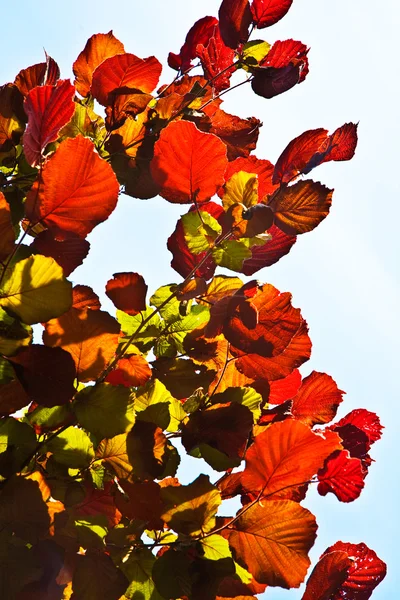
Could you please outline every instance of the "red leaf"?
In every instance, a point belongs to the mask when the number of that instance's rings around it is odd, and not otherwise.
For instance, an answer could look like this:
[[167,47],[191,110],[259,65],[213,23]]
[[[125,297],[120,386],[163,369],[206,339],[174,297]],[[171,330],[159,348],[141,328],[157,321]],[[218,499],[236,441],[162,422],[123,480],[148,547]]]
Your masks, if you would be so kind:
[[379,417],[376,414],[365,409],[355,409],[348,414],[335,424],[335,427],[342,427],[349,424],[354,426],[363,431],[363,433],[367,435],[370,445],[381,438],[383,426],[381,425]]
[[270,266],[278,261],[289,252],[296,241],[297,237],[292,235],[288,235],[279,229],[277,226],[273,225],[267,232],[273,237],[262,246],[253,246],[251,249],[252,257],[247,259],[243,262],[242,272],[248,276],[253,274],[262,268]]
[[31,90],[28,94],[24,104],[24,108],[28,118],[28,125],[23,137],[24,150],[27,160],[32,166],[36,166],[40,161],[42,152],[49,143],[55,141],[61,128],[68,123],[74,114],[75,106],[73,99],[75,89],[69,80],[61,80],[55,86],[49,85],[37,87]]
[[213,34],[215,26],[218,25],[218,20],[214,17],[207,16],[197,21],[193,26],[192,26],[187,35],[183,46],[182,46],[179,54],[169,53],[168,60],[168,65],[175,70],[179,70],[183,73],[190,69],[192,65],[191,62],[197,55],[197,46],[200,45],[206,46]]
[[73,359],[67,352],[60,348],[49,348],[43,345],[33,344],[10,359],[13,365],[18,378],[30,399],[42,405],[50,407],[64,404],[71,400],[76,391],[73,384],[76,377],[76,371]]
[[352,563],[347,553],[342,551],[338,551],[325,554],[320,560],[314,568],[308,580],[305,592],[301,600],[329,600],[332,596],[341,586],[348,576],[348,570]]
[[196,201],[200,203],[207,201],[215,194],[224,182],[224,174],[227,164],[226,149],[224,143],[214,135],[199,131],[193,123],[187,121],[171,122],[162,132],[154,148],[154,157],[151,163],[151,173],[154,179],[161,187],[160,195],[170,202],[185,204]]
[[151,93],[157,85],[161,73],[162,67],[158,60],[153,56],[143,59],[139,58],[132,54],[125,53],[123,54],[117,54],[103,61],[94,71],[93,76],[91,90],[92,95],[104,106],[112,105],[113,101],[112,92],[121,88],[125,89],[127,94],[130,90],[140,90],[143,92]]
[[269,404],[281,404],[286,401],[294,397],[299,389],[301,384],[301,376],[299,371],[296,368],[292,373],[285,378],[270,382],[270,392],[268,400]]
[[334,551],[346,552],[352,563],[348,571],[348,576],[337,592],[331,598],[331,600],[368,600],[376,586],[383,580],[386,575],[386,564],[378,557],[374,551],[370,549],[363,543],[356,544],[346,543],[339,541],[325,551],[321,558]]
[[20,71],[16,77],[14,82],[20,91],[24,96],[28,95],[29,91],[38,86],[49,85],[55,85],[59,79],[60,73],[58,65],[51,57],[46,54],[46,62],[36,64]]
[[225,45],[221,37],[218,25],[215,25],[214,31],[207,44],[199,44],[197,47],[197,55],[200,58],[204,72],[204,75],[207,80],[212,80],[212,87],[216,94],[230,87],[230,78],[235,70],[235,66],[230,67],[233,63],[235,55],[234,51]]
[[123,44],[114,36],[112,30],[106,34],[96,34],[90,37],[86,44],[84,49],[79,55],[73,65],[73,70],[75,77],[75,85],[78,92],[84,97],[88,96],[91,88],[93,72],[104,60],[117,54],[121,54],[125,52]]
[[327,130],[323,129],[308,130],[290,142],[280,156],[276,164],[272,181],[277,184],[280,183],[287,183],[291,181],[301,174],[307,174],[314,168],[324,162],[350,160],[354,155],[357,142],[357,125],[352,123],[348,123],[337,129],[333,134],[329,136]]
[[[200,263],[207,253],[206,251],[195,255],[189,251],[184,235],[184,231],[182,222],[180,219],[177,223],[175,230],[168,239],[167,246],[173,257],[171,263],[172,268],[183,277],[186,277],[196,265]],[[216,264],[210,256],[194,274],[198,277],[202,277],[207,280],[212,277],[216,268]]]
[[34,240],[31,246],[35,251],[44,256],[53,257],[62,268],[67,278],[78,266],[82,264],[90,249],[90,245],[88,241],[74,235],[65,239],[57,239],[57,234],[54,235],[52,231],[47,230],[40,233]]
[[124,273],[115,273],[112,279],[107,282],[106,289],[106,294],[112,301],[116,308],[130,315],[135,315],[146,309],[146,295],[148,287],[145,282],[142,276],[136,273],[130,272]]
[[362,459],[362,460],[367,459],[367,466],[369,463],[368,450],[371,448],[367,434],[354,425],[349,423],[341,426],[337,424],[330,425],[330,429],[337,432],[342,439],[342,444],[345,449],[348,450],[351,456]]
[[73,308],[82,310],[86,308],[89,308],[93,310],[99,310],[101,306],[99,298],[89,286],[81,285],[75,285],[72,292],[73,296]]
[[126,498],[119,492],[116,497],[116,504],[123,515],[131,519],[138,519],[146,523],[147,528],[152,529],[162,529],[164,525],[161,519],[161,515],[163,510],[163,506],[160,493],[161,489],[159,484],[153,481],[132,483],[128,481],[120,480],[119,484],[123,489],[128,498]]
[[61,143],[54,155],[44,165],[41,179],[35,183],[28,194],[26,202],[26,216],[31,222],[36,223],[40,221],[50,229],[56,227],[62,230],[74,233],[84,238],[97,224],[107,219],[116,206],[119,190],[119,185],[111,167],[107,162],[101,159],[95,150],[94,145],[90,140],[81,136],[72,139],[68,139]]
[[314,371],[304,379],[298,392],[293,398],[291,412],[296,419],[312,427],[316,424],[320,424],[329,423],[335,416],[339,405],[343,399],[343,392],[339,390],[334,380],[327,374]]
[[84,498],[78,505],[74,506],[74,511],[78,516],[95,515],[101,514],[106,516],[109,524],[110,528],[115,527],[121,519],[121,514],[116,505],[114,497],[114,493],[116,490],[116,485],[112,482],[106,482],[103,489],[94,489],[90,484],[85,484],[86,494]]
[[140,355],[130,355],[123,358],[118,361],[116,369],[110,372],[106,379],[106,381],[115,385],[124,385],[125,387],[140,386],[144,385],[152,376],[152,372],[148,363],[144,357]]
[[366,474],[359,458],[352,458],[347,450],[336,451],[336,452],[326,460],[324,467],[318,473],[318,491],[320,495],[324,496],[329,492],[333,492],[341,502],[351,502],[358,498],[364,486],[364,479]]
[[219,25],[223,42],[229,47],[235,49],[242,43],[247,42],[249,35],[249,27],[252,21],[252,16],[248,0],[223,0],[219,10]]
[[293,0],[253,0],[251,7],[251,11],[253,16],[253,22],[259,30],[273,25],[283,18],[290,8],[292,4]]

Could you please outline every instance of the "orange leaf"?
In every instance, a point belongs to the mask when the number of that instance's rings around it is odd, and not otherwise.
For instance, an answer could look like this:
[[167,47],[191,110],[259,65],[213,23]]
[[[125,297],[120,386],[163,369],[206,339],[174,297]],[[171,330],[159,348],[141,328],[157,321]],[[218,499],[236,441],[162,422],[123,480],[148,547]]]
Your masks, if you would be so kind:
[[301,374],[296,368],[292,373],[285,378],[270,382],[270,392],[268,400],[269,404],[281,404],[294,397],[297,393],[301,385]]
[[81,95],[85,97],[89,95],[94,70],[106,59],[118,54],[124,53],[124,45],[114,36],[112,30],[106,34],[95,34],[88,40],[83,51],[79,55],[73,65],[73,70],[75,77],[74,83],[77,90]]
[[99,298],[89,286],[81,285],[75,285],[72,291],[73,308],[80,309],[89,308],[92,310],[97,310],[101,308],[101,306]]
[[72,139],[68,139],[61,143],[56,152],[46,163],[43,168],[41,180],[35,183],[28,194],[26,202],[26,214],[30,221],[35,223],[41,221],[49,228],[56,227],[65,231],[75,233],[84,238],[98,224],[106,220],[116,206],[119,190],[119,185],[112,169],[108,163],[100,158],[94,148],[94,144],[89,139],[78,136]]
[[172,203],[187,203],[208,201],[218,190],[224,182],[224,174],[227,163],[225,144],[214,135],[199,131],[193,123],[186,121],[172,122],[162,131],[159,140],[155,143],[154,156],[151,165],[151,172],[154,179],[161,187],[160,195]]
[[330,600],[346,579],[348,574],[348,570],[352,563],[347,553],[343,551],[336,551],[323,555],[314,568],[307,582],[307,585],[302,600]]
[[162,68],[158,60],[153,56],[143,59],[139,58],[133,54],[126,53],[122,54],[117,54],[103,61],[96,69],[93,74],[91,92],[98,102],[104,106],[113,105],[113,97],[112,93],[118,90],[123,93],[130,93],[135,90],[139,90],[143,92],[150,93],[154,90],[158,83]]
[[10,207],[4,195],[0,191],[0,260],[3,260],[7,255],[11,253],[14,247],[15,241],[15,235],[11,219],[11,214]]
[[117,525],[121,519],[121,514],[116,505],[114,498],[114,493],[116,490],[116,485],[112,482],[106,482],[103,489],[95,489],[89,484],[84,484],[86,494],[82,501],[78,504],[74,506],[74,513],[80,516],[93,515],[101,514],[106,516],[110,527],[111,528]]
[[38,86],[49,85],[55,85],[59,79],[60,73],[58,65],[51,57],[46,54],[46,62],[36,64],[21,70],[16,77],[14,83],[23,95],[27,96],[30,90]]
[[225,181],[227,181],[231,178],[233,174],[242,171],[247,173],[256,174],[258,177],[258,194],[260,202],[264,200],[266,196],[272,194],[277,186],[272,183],[272,175],[275,167],[267,160],[259,159],[252,155],[251,155],[246,158],[242,157],[237,158],[229,163],[225,172]]
[[281,500],[279,501],[265,501],[256,504],[250,508],[236,521],[223,532],[224,536],[228,538],[230,546],[234,549],[236,559],[246,567],[258,582],[273,586],[279,586],[287,589],[300,586],[305,577],[310,561],[307,555],[315,540],[317,527],[314,516],[306,509],[291,500]]
[[329,423],[335,416],[339,405],[343,400],[342,395],[345,393],[339,390],[334,380],[327,374],[314,371],[303,380],[300,388],[293,400],[291,412],[296,419],[312,427],[316,424],[320,424]]
[[268,204],[275,213],[275,224],[288,235],[294,235],[312,231],[328,214],[331,206],[333,190],[328,189],[323,185],[317,182],[310,180],[303,180],[289,187],[282,189]]
[[146,295],[148,287],[145,282],[142,276],[136,273],[130,272],[124,273],[115,273],[112,279],[107,282],[106,287],[106,294],[112,301],[116,308],[130,315],[135,315],[146,309]]
[[148,363],[142,355],[134,355],[126,356],[118,361],[117,366],[107,377],[106,381],[115,385],[123,385],[126,387],[134,386],[135,387],[144,385],[151,377],[152,372]]
[[314,433],[305,424],[289,419],[282,422],[275,423],[264,432],[257,436],[246,454],[246,466],[241,478],[242,489],[253,496],[260,494],[264,496],[270,495],[290,498],[299,486],[305,483],[322,468],[327,457],[336,450],[341,448],[340,439],[338,435],[328,431],[323,434]]
[[94,380],[104,369],[113,356],[118,344],[118,336],[120,329],[118,322],[107,313],[99,310],[92,310],[88,308],[81,310],[73,308],[57,319],[52,319],[46,323],[43,338],[44,344],[51,347],[61,347],[70,353],[75,363],[79,381],[84,382]]
[[33,88],[28,94],[24,103],[24,109],[28,117],[28,125],[23,137],[24,150],[27,161],[30,165],[35,166],[40,163],[42,152],[50,142],[55,141],[61,128],[65,126],[73,116],[75,109],[75,105],[73,98],[75,91],[74,87],[69,80],[61,80],[54,86],[49,85]]

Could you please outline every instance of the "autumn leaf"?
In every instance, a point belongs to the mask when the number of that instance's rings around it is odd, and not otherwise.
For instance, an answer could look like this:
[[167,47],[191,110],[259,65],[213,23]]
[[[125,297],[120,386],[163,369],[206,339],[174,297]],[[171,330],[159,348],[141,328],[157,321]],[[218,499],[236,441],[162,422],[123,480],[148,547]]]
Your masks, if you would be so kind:
[[347,450],[335,451],[326,461],[324,466],[318,473],[318,491],[320,495],[325,496],[328,492],[332,492],[342,502],[350,502],[359,497],[364,486],[364,480],[366,475],[361,460],[358,458],[351,457]]
[[41,177],[33,186],[28,194],[26,204],[26,216],[33,223],[41,222],[49,228],[56,228],[76,234],[83,238],[98,224],[106,220],[116,206],[119,190],[118,182],[111,168],[95,151],[94,145],[89,139],[79,136],[62,142],[53,156],[48,160],[43,169]]
[[45,53],[46,57],[46,62],[38,63],[21,70],[15,78],[14,83],[20,91],[25,97],[28,95],[29,91],[38,86],[52,85],[54,86],[57,82],[60,75],[60,71],[58,66],[54,59],[53,59]]
[[253,17],[253,22],[259,30],[273,25],[283,18],[290,8],[292,4],[293,0],[253,0],[251,6],[251,10]]
[[65,276],[68,277],[76,268],[82,264],[88,253],[90,248],[89,242],[76,235],[72,234],[65,239],[61,235],[49,230],[45,230],[36,237],[31,244],[31,248],[36,252],[42,255],[54,258],[58,264],[62,267]]
[[219,25],[222,39],[228,47],[235,49],[242,43],[247,42],[249,34],[249,27],[252,21],[252,17],[248,0],[223,0],[219,9]]
[[148,288],[142,276],[136,273],[128,272],[130,273],[118,273],[114,274],[112,279],[107,282],[106,289],[106,294],[112,301],[117,308],[130,315],[134,315],[139,313],[145,309],[146,303],[145,299]]
[[209,200],[218,190],[224,181],[224,173],[227,163],[225,144],[214,135],[200,132],[194,124],[186,121],[179,121],[168,125],[161,133],[159,140],[155,143],[154,156],[151,165],[151,172],[154,179],[161,187],[161,196],[173,203],[189,204],[195,201],[201,203]]
[[343,551],[335,551],[324,554],[314,568],[307,582],[307,585],[302,600],[329,600],[336,593],[348,576],[348,570],[352,563],[347,553]]
[[322,424],[329,423],[335,416],[339,405],[342,401],[343,392],[339,390],[334,380],[328,374],[313,371],[309,376],[303,379],[301,386],[296,395],[293,396],[291,412],[295,418],[312,427],[316,424]]
[[25,156],[30,165],[35,166],[40,163],[43,151],[49,143],[55,141],[61,128],[67,124],[74,114],[75,106],[73,99],[75,91],[74,87],[69,80],[61,80],[54,86],[49,85],[33,88],[28,94],[24,104],[24,109],[28,117],[28,124],[23,139]]
[[15,243],[15,234],[14,230],[12,226],[11,215],[10,207],[3,193],[0,191],[0,261],[7,257],[7,255],[11,253],[14,247]]

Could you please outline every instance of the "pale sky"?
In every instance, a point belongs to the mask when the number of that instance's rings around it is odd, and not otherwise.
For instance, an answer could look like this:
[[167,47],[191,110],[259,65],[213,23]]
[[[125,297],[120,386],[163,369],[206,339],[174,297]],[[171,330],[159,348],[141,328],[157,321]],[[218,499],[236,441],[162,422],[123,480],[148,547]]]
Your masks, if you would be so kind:
[[[400,531],[398,513],[399,474],[398,459],[399,388],[397,359],[400,324],[398,313],[400,302],[398,225],[400,221],[398,172],[400,128],[398,114],[400,88],[398,76],[398,33],[400,29],[400,6],[393,0],[379,3],[371,0],[295,0],[289,13],[277,26],[260,31],[251,39],[297,39],[310,46],[310,73],[305,82],[271,101],[255,96],[247,86],[226,95],[223,109],[244,117],[255,116],[264,123],[255,155],[275,161],[288,142],[305,130],[322,127],[332,130],[349,121],[359,122],[359,146],[352,162],[325,164],[310,175],[335,190],[331,215],[313,232],[300,236],[291,253],[277,264],[256,274],[257,279],[293,293],[293,302],[307,319],[313,344],[312,359],[301,368],[304,376],[314,369],[327,372],[347,394],[338,414],[339,418],[360,406],[378,413],[385,427],[383,439],[374,445],[371,453],[376,462],[371,466],[361,498],[346,506],[330,494],[323,498],[311,493],[304,504],[316,515],[320,533],[311,554],[313,560],[337,540],[367,543],[388,565],[388,576],[373,594],[373,600],[397,600],[400,583],[398,541]],[[203,0],[197,3],[181,0],[142,2],[131,0],[84,2],[80,0],[60,2],[20,0],[16,9],[6,2],[2,7],[2,44],[1,83],[12,81],[20,69],[43,60],[43,48],[59,63],[63,79],[72,76],[71,65],[92,34],[112,30],[129,51],[143,58],[153,54],[165,65],[169,50],[177,53],[191,24],[205,15],[218,15],[219,0]],[[106,281],[117,271],[135,271],[143,274],[151,292],[161,285],[181,280],[169,265],[171,257],[165,245],[179,215],[187,208],[173,206],[161,199],[145,201],[122,197],[115,213],[88,238],[93,246],[84,264],[72,274],[73,282],[91,285],[102,297],[105,307],[113,311],[103,292]],[[264,596],[273,600],[301,600],[300,590],[285,591],[270,588]],[[160,81],[167,84],[175,74],[166,65]],[[178,473],[183,481],[193,478],[187,471]]]

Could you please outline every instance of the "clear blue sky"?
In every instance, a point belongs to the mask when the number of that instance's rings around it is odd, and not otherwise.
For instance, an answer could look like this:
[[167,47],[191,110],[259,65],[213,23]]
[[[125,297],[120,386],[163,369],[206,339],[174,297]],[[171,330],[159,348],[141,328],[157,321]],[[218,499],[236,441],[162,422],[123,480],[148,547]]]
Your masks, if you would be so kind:
[[[305,130],[324,126],[331,131],[348,121],[359,121],[359,146],[355,158],[349,163],[328,163],[314,172],[314,178],[336,189],[331,214],[315,231],[300,238],[290,254],[275,266],[257,273],[258,278],[294,295],[294,301],[308,321],[313,342],[313,357],[302,369],[304,375],[315,369],[329,373],[347,394],[338,416],[362,406],[379,414],[385,427],[383,439],[372,448],[373,463],[360,499],[350,505],[340,504],[331,494],[324,498],[312,494],[306,504],[316,515],[321,529],[311,557],[315,558],[334,541],[367,542],[388,564],[389,574],[373,595],[374,600],[396,600],[400,584],[398,562],[399,517],[397,508],[399,488],[398,447],[399,408],[398,359],[400,289],[399,278],[399,137],[398,32],[400,28],[400,8],[395,0],[379,4],[370,0],[294,0],[293,7],[283,21],[257,36],[271,42],[292,37],[310,45],[310,73],[305,83],[270,101],[255,96],[250,89],[243,88],[226,96],[225,110],[245,117],[254,115],[264,122],[256,155],[274,162],[288,142]],[[143,58],[153,54],[165,65],[168,51],[178,51],[190,26],[201,16],[218,14],[219,0],[207,0],[197,3],[181,0],[142,2],[131,0],[85,2],[74,0],[59,2],[22,0],[17,6],[6,2],[2,8],[2,44],[1,83],[12,81],[20,69],[43,60],[43,48],[58,61],[64,78],[72,76],[71,66],[90,34],[112,30],[129,51]],[[143,201],[122,197],[115,213],[91,235],[92,249],[83,266],[73,273],[73,282],[89,284],[101,295],[105,284],[115,271],[135,271],[143,274],[151,290],[180,278],[170,268],[165,243],[182,209],[159,199]],[[301,599],[300,590],[284,591],[270,589],[265,597],[275,600]],[[161,81],[168,82],[173,74],[166,66]],[[182,480],[191,476],[183,473]]]

